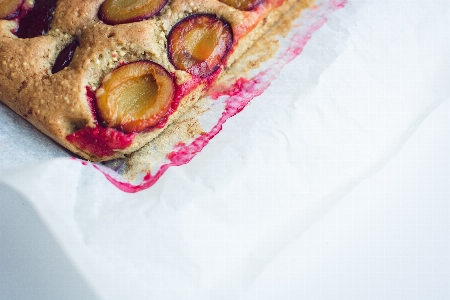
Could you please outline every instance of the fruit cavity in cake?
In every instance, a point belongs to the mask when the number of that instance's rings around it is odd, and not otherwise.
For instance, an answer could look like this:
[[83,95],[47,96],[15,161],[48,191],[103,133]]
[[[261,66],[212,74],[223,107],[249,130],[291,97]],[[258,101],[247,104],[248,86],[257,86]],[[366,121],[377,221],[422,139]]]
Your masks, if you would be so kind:
[[207,77],[217,70],[224,61],[233,43],[233,35],[231,27],[228,22],[221,19],[214,15],[206,14],[196,14],[188,17],[180,21],[173,27],[168,36],[168,55],[171,62],[177,69],[186,71],[193,75],[204,78]]
[[73,58],[75,51],[76,50],[78,46],[78,41],[74,41],[68,45],[61,51],[56,59],[52,69],[53,74],[57,73],[62,70],[69,65]]
[[163,7],[167,4],[168,0],[106,0],[101,6],[98,15],[99,19],[105,23],[111,25],[135,22],[145,20],[159,13]]
[[145,129],[156,125],[163,116],[169,111],[171,103],[175,93],[175,85],[172,76],[160,65],[150,61],[139,61],[121,66],[110,73],[104,78],[100,87],[96,92],[97,105],[101,119],[106,126],[120,129],[128,133],[135,132],[139,132]]

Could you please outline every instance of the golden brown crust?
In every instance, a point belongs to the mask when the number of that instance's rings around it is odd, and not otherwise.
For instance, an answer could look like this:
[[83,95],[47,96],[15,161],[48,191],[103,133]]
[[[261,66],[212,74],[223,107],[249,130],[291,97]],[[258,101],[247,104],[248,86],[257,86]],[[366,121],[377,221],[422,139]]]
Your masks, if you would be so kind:
[[[13,21],[0,20],[0,100],[6,104],[40,130],[71,151],[89,160],[100,161],[121,157],[138,149],[156,137],[164,129],[156,129],[150,132],[137,134],[131,146],[124,150],[116,151],[114,155],[101,158],[78,148],[65,138],[80,128],[95,126],[95,118],[86,96],[86,87],[96,90],[99,86],[103,77],[122,63],[143,60],[150,60],[159,64],[174,74],[177,83],[185,82],[191,78],[188,73],[175,70],[169,61],[166,50],[166,38],[173,25],[188,15],[196,13],[213,13],[228,21],[232,27],[236,43],[226,64],[231,65],[259,37],[275,23],[282,13],[299,1],[297,0],[268,0],[254,11],[242,12],[228,6],[216,0],[199,0],[195,1],[173,0],[155,17],[148,20],[134,23],[111,26],[100,22],[97,16],[98,10],[103,1],[59,0],[50,31],[44,36],[28,39],[19,39],[10,32],[17,24]],[[58,53],[75,39],[80,42],[70,66],[53,75],[51,70]],[[204,94],[206,86],[200,85],[182,99],[178,108],[170,117],[167,126],[181,115]]]

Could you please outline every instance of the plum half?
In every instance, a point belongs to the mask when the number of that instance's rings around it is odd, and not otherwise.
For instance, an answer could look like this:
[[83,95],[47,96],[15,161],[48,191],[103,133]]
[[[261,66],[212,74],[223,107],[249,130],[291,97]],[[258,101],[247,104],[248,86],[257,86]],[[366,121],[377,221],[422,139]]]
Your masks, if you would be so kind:
[[239,10],[246,11],[248,11],[254,9],[259,5],[265,1],[266,0],[218,0],[221,2],[226,4]]
[[172,77],[163,67],[156,63],[149,61],[138,61],[121,66],[110,73],[104,78],[100,87],[96,92],[97,105],[101,118],[106,126],[120,129],[127,133],[139,132],[147,128],[155,126],[166,114],[169,110],[175,94],[175,85]]
[[0,19],[10,19],[15,17],[18,15],[20,6],[21,6],[24,0],[0,0]]
[[230,24],[214,15],[208,14],[196,14],[188,17],[177,23],[171,30],[168,36],[168,55],[171,62],[177,69],[186,71],[193,75],[203,78],[207,77],[219,68],[232,46],[233,42],[233,34]]
[[98,15],[99,19],[105,23],[111,25],[135,22],[144,20],[149,18],[155,15],[160,12],[163,7],[167,4],[168,0],[106,0],[101,6]]

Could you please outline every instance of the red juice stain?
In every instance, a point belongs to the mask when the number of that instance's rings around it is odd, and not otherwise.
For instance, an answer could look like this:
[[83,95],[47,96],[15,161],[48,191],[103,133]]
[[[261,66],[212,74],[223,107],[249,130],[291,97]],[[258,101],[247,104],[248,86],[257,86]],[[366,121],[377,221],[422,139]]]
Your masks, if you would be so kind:
[[114,150],[123,150],[129,147],[133,142],[135,135],[133,134],[126,134],[114,128],[104,128],[98,125],[95,128],[87,127],[76,132],[66,137],[67,140],[79,148],[89,152],[101,158],[114,155]]
[[91,110],[92,115],[94,119],[95,124],[98,124],[98,117],[97,115],[98,109],[96,105],[96,97],[95,93],[91,88],[90,86],[86,86],[86,94],[88,103]]
[[128,193],[135,193],[149,188],[154,185],[167,170],[173,166],[178,166],[186,164],[209,143],[210,140],[221,131],[223,124],[231,117],[235,115],[248,105],[253,98],[263,93],[274,79],[278,76],[284,66],[291,61],[301,53],[314,32],[320,28],[326,21],[326,15],[345,6],[347,0],[331,0],[315,9],[320,11],[320,16],[303,31],[295,33],[290,40],[290,46],[278,56],[275,63],[266,70],[262,72],[250,79],[240,78],[233,84],[229,87],[215,87],[209,91],[209,96],[215,99],[221,96],[228,96],[229,98],[225,100],[225,107],[221,117],[213,128],[208,132],[203,134],[194,140],[191,144],[187,145],[180,143],[176,145],[174,150],[167,155],[168,163],[162,165],[155,174],[147,173],[140,184],[136,185],[116,179],[121,175],[116,174],[112,174],[95,165],[93,166],[103,173],[106,178],[114,185],[121,190]]

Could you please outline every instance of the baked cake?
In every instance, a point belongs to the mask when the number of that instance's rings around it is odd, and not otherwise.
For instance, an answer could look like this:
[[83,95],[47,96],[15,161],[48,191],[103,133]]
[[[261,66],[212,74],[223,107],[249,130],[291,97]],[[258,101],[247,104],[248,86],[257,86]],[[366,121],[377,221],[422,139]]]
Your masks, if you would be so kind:
[[121,157],[135,151],[153,139],[197,101],[223,72],[232,64],[290,8],[300,1],[296,0],[199,0],[195,1],[169,0],[58,0],[0,0],[0,100],[43,132],[71,151],[88,160],[103,161]]

